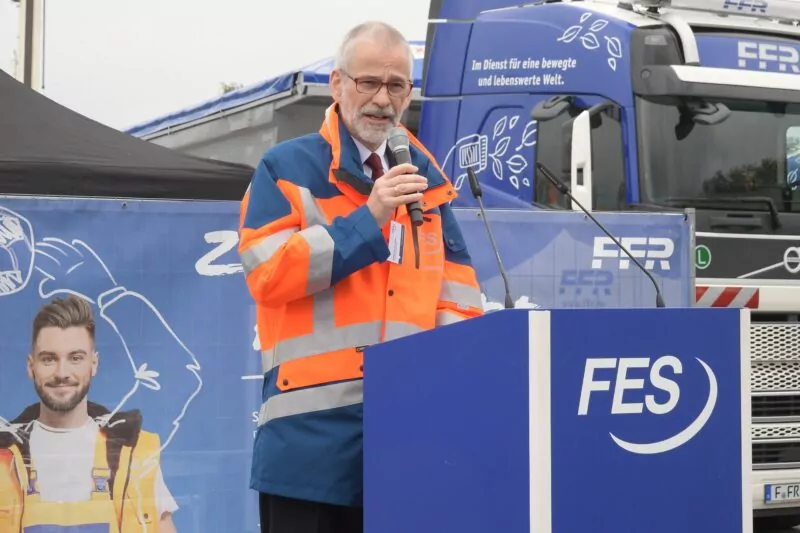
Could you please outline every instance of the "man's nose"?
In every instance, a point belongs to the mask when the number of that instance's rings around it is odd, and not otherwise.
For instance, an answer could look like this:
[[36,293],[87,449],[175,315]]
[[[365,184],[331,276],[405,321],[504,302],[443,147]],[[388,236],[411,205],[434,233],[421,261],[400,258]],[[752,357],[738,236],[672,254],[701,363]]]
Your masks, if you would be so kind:
[[377,94],[375,94],[373,98],[373,102],[377,105],[381,107],[385,107],[391,104],[391,99],[386,85],[382,85]]
[[64,380],[70,377],[71,373],[68,362],[66,361],[59,361],[56,366],[55,375],[59,380]]

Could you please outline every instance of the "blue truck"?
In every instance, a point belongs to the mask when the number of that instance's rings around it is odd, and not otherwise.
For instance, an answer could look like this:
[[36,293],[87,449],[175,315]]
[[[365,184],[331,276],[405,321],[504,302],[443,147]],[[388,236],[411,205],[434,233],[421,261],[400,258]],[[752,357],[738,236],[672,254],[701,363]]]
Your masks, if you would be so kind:
[[[510,0],[431,0],[424,69],[419,134],[461,189],[468,188],[466,168],[476,169],[488,207],[577,210],[542,174],[540,164],[570,185],[577,201],[592,211],[667,212],[695,208],[696,305],[751,309],[752,498],[755,520],[780,528],[800,524],[800,205],[796,197],[800,146],[800,2],[784,0],[738,0],[538,1],[523,6]],[[475,200],[463,193],[456,204],[468,208]]]

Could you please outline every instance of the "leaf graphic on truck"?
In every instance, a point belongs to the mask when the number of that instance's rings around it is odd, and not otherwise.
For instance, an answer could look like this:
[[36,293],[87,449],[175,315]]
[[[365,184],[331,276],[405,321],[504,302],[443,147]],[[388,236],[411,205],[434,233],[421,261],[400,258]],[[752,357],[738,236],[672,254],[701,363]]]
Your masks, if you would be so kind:
[[601,49],[602,47],[599,37],[603,37],[606,42],[607,62],[609,66],[613,71],[617,70],[618,62],[622,57],[622,45],[621,40],[617,37],[609,37],[600,33],[609,28],[609,21],[604,19],[596,19],[586,28],[582,25],[592,18],[592,12],[584,12],[580,18],[580,24],[571,26],[566,29],[561,36],[557,38],[557,42],[570,43],[579,38],[582,45],[585,49],[592,51]]
[[494,174],[497,179],[502,180],[503,178],[503,169],[501,161],[493,155],[491,157],[493,160],[492,165]]
[[607,44],[607,50],[610,55],[615,58],[622,58],[622,46],[619,38],[615,37],[605,37]]
[[528,165],[527,162],[523,156],[519,154],[516,154],[507,161],[507,165],[510,171],[514,174],[521,174]]
[[515,149],[515,151],[519,151],[525,147],[530,147],[536,144],[537,122],[536,120],[532,120],[526,124],[522,135],[522,139],[519,145]]
[[[460,190],[468,180],[466,170],[471,168],[481,182],[482,173],[487,170],[499,181],[508,181],[514,189],[518,190],[522,187],[531,187],[532,180],[531,167],[528,160],[530,153],[514,153],[536,145],[537,120],[522,122],[520,114],[504,114],[498,116],[494,122],[485,132],[469,134],[458,139],[456,143],[448,152],[441,165],[446,168],[450,163],[454,165],[452,172],[455,177],[454,183],[456,190]],[[512,137],[514,146],[511,151]]]
[[576,38],[577,38],[583,28],[579,25],[568,28],[562,35],[562,36],[557,39],[558,41],[568,43],[572,42]]
[[507,150],[510,143],[510,137],[503,137],[498,143],[493,155],[498,158],[503,156]]
[[617,59],[622,58],[622,46],[619,38],[615,37],[608,38],[606,35],[605,39],[607,44],[606,48],[611,57],[608,58],[608,63],[611,68],[616,71]]
[[587,33],[580,37],[582,43],[584,47],[590,50],[596,49],[600,47],[600,44],[596,36],[592,33]]
[[500,134],[502,134],[505,129],[507,117],[503,116],[494,126],[493,135],[492,139],[496,139]]

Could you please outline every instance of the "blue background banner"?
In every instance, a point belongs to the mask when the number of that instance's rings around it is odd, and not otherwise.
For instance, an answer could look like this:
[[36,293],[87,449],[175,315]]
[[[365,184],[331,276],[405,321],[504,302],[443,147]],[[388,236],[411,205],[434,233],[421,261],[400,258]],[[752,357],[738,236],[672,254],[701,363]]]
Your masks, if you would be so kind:
[[[38,398],[26,371],[26,357],[30,351],[32,319],[40,307],[56,296],[78,293],[92,302],[97,322],[98,371],[88,397],[110,409],[141,409],[145,429],[159,434],[163,443],[162,468],[167,485],[180,507],[173,518],[179,532],[207,533],[258,532],[257,498],[249,488],[250,456],[261,392],[259,347],[255,337],[255,317],[237,253],[238,203],[24,198],[3,197],[0,201],[0,329],[4,344],[0,364],[0,429]],[[594,267],[595,238],[603,234],[580,214],[521,211],[491,211],[488,216],[511,277],[514,299],[520,307],[654,307],[654,293],[649,280],[633,267],[623,269],[618,258],[605,257]],[[689,224],[682,215],[599,215],[615,235],[640,241],[636,252],[643,262],[660,246],[648,244],[647,238],[673,240],[674,248],[664,264],[655,260],[651,271],[662,287],[667,306],[690,306],[693,295]],[[480,278],[487,310],[502,308],[503,288],[482,220],[473,209],[457,211]]]

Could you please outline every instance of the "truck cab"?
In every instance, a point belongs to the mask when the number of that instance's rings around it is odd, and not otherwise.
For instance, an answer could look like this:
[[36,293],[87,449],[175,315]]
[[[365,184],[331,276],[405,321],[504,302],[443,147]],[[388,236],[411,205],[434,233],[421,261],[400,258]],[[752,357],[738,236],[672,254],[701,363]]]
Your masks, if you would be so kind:
[[796,195],[800,162],[800,13],[800,3],[787,0],[740,0],[542,1],[520,6],[509,0],[431,0],[418,134],[462,192],[455,205],[472,207],[467,168],[473,168],[482,186],[486,208],[578,210],[540,171],[542,166],[569,185],[577,201],[590,211],[667,211],[695,209],[696,225],[696,306],[749,308],[751,312],[752,498],[756,520],[777,527],[800,525],[800,204]]

